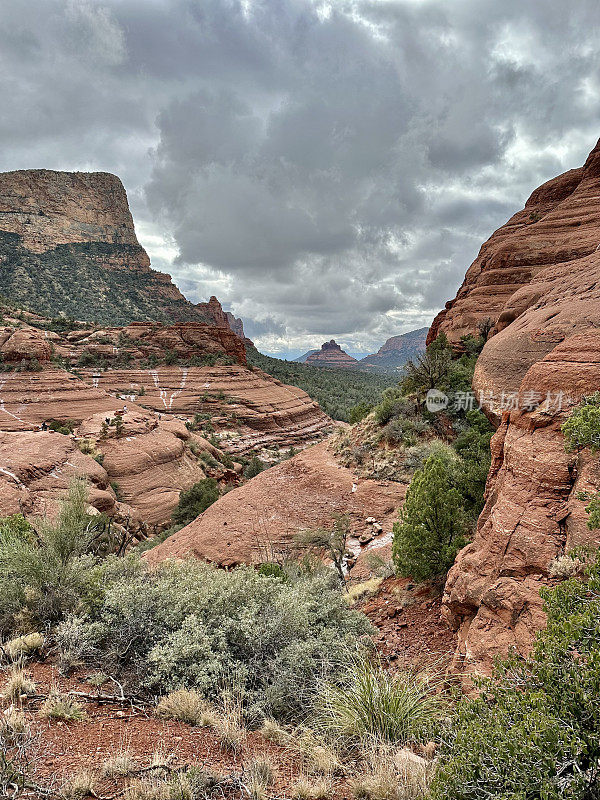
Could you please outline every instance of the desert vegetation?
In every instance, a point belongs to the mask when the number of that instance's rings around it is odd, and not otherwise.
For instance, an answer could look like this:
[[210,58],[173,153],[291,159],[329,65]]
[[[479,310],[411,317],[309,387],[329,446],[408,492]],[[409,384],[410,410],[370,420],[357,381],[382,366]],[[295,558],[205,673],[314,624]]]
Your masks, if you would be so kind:
[[[372,651],[370,622],[346,596],[335,570],[305,559],[271,572],[241,566],[228,572],[198,562],[166,563],[152,573],[135,553],[119,557],[97,544],[85,501],[85,484],[75,483],[56,520],[34,528],[17,515],[0,522],[0,609],[5,643],[1,649],[5,672],[2,701],[15,709],[2,715],[0,779],[9,797],[31,785],[36,719],[71,726],[91,724],[86,704],[106,695],[108,684],[119,686],[121,695],[154,711],[155,718],[209,731],[224,758],[240,756],[252,731],[261,730],[266,749],[246,762],[242,772],[222,776],[192,765],[142,767],[128,750],[112,756],[96,772],[74,771],[62,785],[62,796],[85,797],[103,780],[126,780],[131,797],[204,797],[236,786],[250,798],[269,798],[276,772],[266,746],[284,749],[300,770],[286,791],[293,797],[330,797],[340,781],[357,800],[436,800],[494,798],[594,798],[600,745],[598,738],[600,625],[600,559],[578,557],[574,577],[543,593],[549,622],[527,659],[514,655],[497,666],[491,678],[480,681],[476,698],[460,697],[434,668],[418,671],[404,663],[393,669]],[[45,693],[32,679],[25,662],[41,658],[52,660],[61,674],[88,674],[90,690],[78,694],[57,686]],[[432,477],[426,464],[423,487],[448,478],[449,470]],[[344,538],[344,519],[337,526],[340,543]],[[335,537],[317,546],[336,546]],[[29,697],[41,698],[31,708]],[[189,786],[203,787],[190,795]],[[446,496],[444,509],[453,510]]]

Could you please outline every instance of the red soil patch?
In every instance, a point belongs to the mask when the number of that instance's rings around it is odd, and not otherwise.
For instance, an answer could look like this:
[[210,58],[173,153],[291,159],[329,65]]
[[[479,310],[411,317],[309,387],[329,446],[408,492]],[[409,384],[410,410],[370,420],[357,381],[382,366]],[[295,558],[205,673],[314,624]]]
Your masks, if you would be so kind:
[[440,616],[442,588],[430,583],[415,585],[408,579],[389,578],[383,581],[377,594],[362,605],[361,609],[378,630],[375,640],[379,652],[395,666],[409,665],[416,668],[435,667],[442,672],[448,666],[455,650],[455,634],[442,621]]

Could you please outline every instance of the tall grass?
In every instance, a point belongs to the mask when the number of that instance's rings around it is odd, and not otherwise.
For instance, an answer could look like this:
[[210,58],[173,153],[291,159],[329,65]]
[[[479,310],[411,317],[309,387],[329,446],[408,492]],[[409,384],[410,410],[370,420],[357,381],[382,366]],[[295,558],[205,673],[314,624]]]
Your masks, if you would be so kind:
[[325,684],[315,704],[315,727],[323,733],[338,740],[363,744],[378,742],[405,744],[409,742],[422,742],[428,740],[446,712],[446,705],[440,694],[436,692],[440,683],[423,673],[400,672],[392,674],[378,661],[372,661],[365,658],[355,662],[353,669],[345,682]]

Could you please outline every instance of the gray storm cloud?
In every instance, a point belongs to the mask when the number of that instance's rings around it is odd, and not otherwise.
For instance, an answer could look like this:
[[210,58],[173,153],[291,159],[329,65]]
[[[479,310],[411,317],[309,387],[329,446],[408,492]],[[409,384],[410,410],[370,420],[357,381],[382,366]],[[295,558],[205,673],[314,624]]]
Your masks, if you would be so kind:
[[599,24],[596,2],[457,0],[389,0],[318,2],[314,0],[104,0],[16,0],[0,8],[0,131],[2,168],[39,167],[111,170],[121,175],[129,192],[140,235],[160,269],[168,268],[192,300],[215,293],[238,314],[247,318],[259,344],[271,350],[317,346],[323,337],[340,336],[350,348],[374,348],[389,336],[426,324],[456,289],[482,241],[518,207],[541,181],[581,163],[599,136]]

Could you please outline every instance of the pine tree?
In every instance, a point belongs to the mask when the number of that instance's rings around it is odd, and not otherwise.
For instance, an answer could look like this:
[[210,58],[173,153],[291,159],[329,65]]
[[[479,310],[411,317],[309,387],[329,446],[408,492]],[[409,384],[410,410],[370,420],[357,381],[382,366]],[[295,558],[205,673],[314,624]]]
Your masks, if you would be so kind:
[[466,542],[467,523],[463,509],[463,499],[460,492],[453,484],[453,466],[446,455],[434,454],[428,458],[422,469],[416,472],[407,493],[405,502],[400,514],[400,521],[394,525],[393,558],[397,571],[400,575],[412,577],[415,581],[422,581],[445,573],[450,568],[458,551]]

